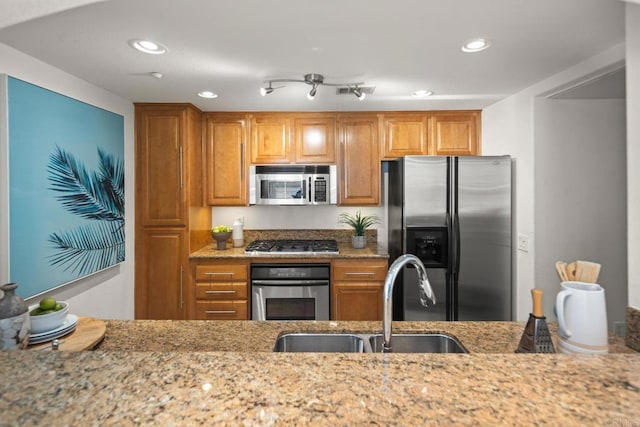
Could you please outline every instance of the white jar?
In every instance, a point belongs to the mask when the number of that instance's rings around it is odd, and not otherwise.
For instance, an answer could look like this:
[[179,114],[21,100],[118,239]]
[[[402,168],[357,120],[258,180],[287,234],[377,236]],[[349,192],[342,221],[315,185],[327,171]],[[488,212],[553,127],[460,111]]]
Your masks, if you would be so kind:
[[243,223],[242,218],[237,218],[234,222],[232,226],[232,238],[234,247],[241,247],[244,245],[243,236]]

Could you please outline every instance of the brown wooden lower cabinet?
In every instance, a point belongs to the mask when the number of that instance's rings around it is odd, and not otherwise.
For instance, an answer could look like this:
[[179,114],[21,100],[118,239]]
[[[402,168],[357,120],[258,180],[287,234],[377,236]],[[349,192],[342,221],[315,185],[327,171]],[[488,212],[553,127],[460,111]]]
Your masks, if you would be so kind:
[[383,284],[379,282],[339,282],[334,284],[332,297],[333,301],[333,311],[332,318],[335,320],[351,320],[355,321],[376,320],[382,320],[382,294]]
[[331,319],[336,320],[356,320],[360,321],[371,320],[382,320],[383,296],[383,287],[387,269],[387,259],[366,259],[364,260],[333,260],[332,267]]
[[[192,289],[190,293],[193,298],[190,304],[191,309],[189,318],[199,320],[247,320],[251,319],[250,306],[249,260],[230,260],[209,259],[205,260],[192,260]],[[371,321],[382,320],[383,296],[383,287],[387,269],[387,259],[336,259],[331,261],[331,320]]]
[[187,278],[186,263],[184,257],[187,234],[186,228],[176,228],[158,227],[144,229],[137,239],[139,246],[136,251],[136,266],[135,313],[137,319],[153,319],[157,320],[186,318],[186,292]]
[[194,278],[193,289],[194,301],[192,318],[199,320],[249,320],[249,303],[248,260],[213,260],[199,260],[193,262],[192,274]]
[[248,320],[248,307],[247,300],[227,300],[211,301],[197,300],[195,306],[195,318],[198,320]]

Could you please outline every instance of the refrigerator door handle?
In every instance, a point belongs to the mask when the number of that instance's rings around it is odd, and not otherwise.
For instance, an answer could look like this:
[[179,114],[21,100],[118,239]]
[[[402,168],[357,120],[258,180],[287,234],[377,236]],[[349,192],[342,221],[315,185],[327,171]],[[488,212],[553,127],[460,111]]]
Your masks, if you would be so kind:
[[450,252],[452,258],[451,267],[451,273],[456,276],[459,272],[460,266],[460,232],[458,210],[458,161],[457,157],[451,157],[450,159],[448,195],[449,203],[448,209],[452,222],[450,226],[451,228],[450,242],[452,246]]
[[460,230],[459,217],[456,211],[453,216],[453,232],[455,244],[453,268],[453,272],[456,276],[460,270],[461,247]]

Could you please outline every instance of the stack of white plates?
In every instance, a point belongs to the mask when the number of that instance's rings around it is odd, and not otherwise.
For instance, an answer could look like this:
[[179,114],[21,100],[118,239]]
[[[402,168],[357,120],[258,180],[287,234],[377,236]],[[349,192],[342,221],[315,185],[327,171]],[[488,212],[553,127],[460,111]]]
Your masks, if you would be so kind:
[[77,325],[78,319],[76,315],[72,314],[68,314],[62,325],[52,330],[31,334],[29,338],[29,343],[30,345],[42,343],[61,337],[70,333],[74,331]]

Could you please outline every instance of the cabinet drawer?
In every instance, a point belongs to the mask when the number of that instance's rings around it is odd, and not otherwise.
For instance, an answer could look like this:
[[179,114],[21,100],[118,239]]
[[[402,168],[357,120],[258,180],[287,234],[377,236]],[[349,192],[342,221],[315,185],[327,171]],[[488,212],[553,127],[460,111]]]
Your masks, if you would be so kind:
[[342,280],[365,281],[377,281],[384,280],[387,272],[387,261],[355,262],[342,262],[335,262],[333,266],[333,280],[336,281]]
[[225,301],[196,301],[195,316],[197,320],[248,320],[248,305],[247,300],[227,300]]
[[219,282],[213,283],[207,282],[205,283],[196,283],[196,299],[208,299],[223,300],[242,299],[247,300],[248,289],[247,282]]
[[196,265],[196,281],[223,281],[227,282],[232,281],[246,281],[248,276],[246,264],[222,264],[218,265]]

